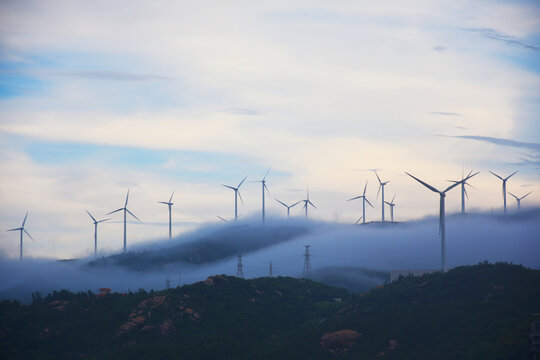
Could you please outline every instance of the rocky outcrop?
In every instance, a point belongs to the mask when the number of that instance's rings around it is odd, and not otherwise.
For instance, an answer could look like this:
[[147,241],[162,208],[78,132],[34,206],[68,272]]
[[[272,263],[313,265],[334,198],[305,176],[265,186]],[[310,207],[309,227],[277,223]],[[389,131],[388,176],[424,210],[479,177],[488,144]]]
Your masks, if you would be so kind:
[[357,342],[362,335],[356,331],[352,330],[346,329],[330,333],[326,333],[321,337],[320,346],[324,349],[330,352],[335,353],[342,353],[347,352],[350,347]]

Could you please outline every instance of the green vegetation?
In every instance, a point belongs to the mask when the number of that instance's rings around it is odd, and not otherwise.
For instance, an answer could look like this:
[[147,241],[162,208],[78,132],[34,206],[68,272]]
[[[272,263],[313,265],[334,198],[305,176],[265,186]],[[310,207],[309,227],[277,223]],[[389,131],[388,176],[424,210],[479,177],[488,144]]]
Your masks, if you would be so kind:
[[416,277],[408,277],[360,295],[352,295],[345,290],[306,280],[281,277],[247,280],[224,276],[214,276],[203,282],[167,290],[98,296],[92,293],[55,292],[44,297],[35,293],[33,304],[25,306],[11,300],[0,303],[0,346],[2,359],[169,359],[342,359],[479,359],[529,359],[528,327],[531,313],[540,311],[540,272],[509,264],[484,264],[456,268],[445,274],[437,273]]
[[263,248],[285,242],[307,233],[308,229],[304,227],[291,225],[275,227],[269,227],[249,225],[240,225],[223,228],[200,237],[192,241],[175,245],[161,249],[147,250],[117,254],[89,262],[88,266],[94,267],[111,265],[124,267],[136,271],[146,271],[159,269],[168,264],[179,262],[198,264],[213,262],[229,257],[247,253]]

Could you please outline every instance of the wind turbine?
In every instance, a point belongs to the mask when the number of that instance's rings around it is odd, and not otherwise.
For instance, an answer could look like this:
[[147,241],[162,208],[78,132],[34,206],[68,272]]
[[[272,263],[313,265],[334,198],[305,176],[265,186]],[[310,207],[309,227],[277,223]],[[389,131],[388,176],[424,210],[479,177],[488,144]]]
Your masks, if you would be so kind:
[[8,231],[20,231],[20,261],[22,261],[23,257],[23,232],[27,234],[33,242],[34,240],[24,227],[28,214],[28,212],[27,212],[24,219],[22,224],[20,228],[16,228],[7,230]]
[[381,201],[382,209],[382,222],[386,221],[385,220],[385,214],[384,207],[385,209],[384,203],[385,205],[384,196],[384,186],[390,182],[391,181],[382,182],[377,173],[376,170],[373,170],[375,173],[380,185],[378,190],[376,199],[378,199],[379,192],[380,192],[382,188],[382,203]]
[[410,174],[406,172],[406,174],[413,178],[432,191],[438,193],[440,196],[440,210],[439,227],[439,231],[441,238],[441,269],[444,273],[446,270],[446,242],[445,219],[445,202],[446,192],[459,185],[463,181],[470,179],[467,177],[460,181],[455,183],[444,190],[440,191],[428,184]]
[[219,219],[226,223],[230,222],[229,221],[218,215],[216,215]]
[[517,196],[509,192],[508,193],[516,199],[517,203],[517,207],[519,212],[520,210],[520,201],[526,197],[531,193],[533,192],[531,191],[525,195],[521,197],[517,197]]
[[503,201],[504,213],[506,216],[506,181],[511,177],[519,171],[516,171],[507,177],[505,178],[503,178],[500,176],[491,171],[489,171],[490,173],[498,178],[502,181],[502,189]]
[[128,200],[129,196],[129,189],[128,189],[126,197],[126,199],[124,207],[113,211],[106,214],[107,215],[115,213],[119,211],[123,211],[124,215],[124,237],[123,248],[123,252],[126,252],[127,243],[126,242],[126,233],[127,235],[126,227],[126,223],[127,213],[128,213],[138,221],[140,222],[140,221],[132,212],[127,209]]
[[112,219],[109,218],[97,221],[90,213],[87,209],[86,211],[90,217],[93,221],[95,226],[94,237],[94,255],[97,256],[97,236],[98,224]]
[[275,199],[276,201],[287,208],[287,217],[291,216],[290,215],[290,209],[295,206],[301,202],[303,201],[299,201],[291,205],[290,206],[281,201],[277,199]]
[[164,204],[168,206],[169,214],[169,240],[171,240],[172,234],[172,225],[171,208],[172,204],[173,206],[172,200],[174,193],[174,191],[173,191],[170,198],[168,202],[159,201],[159,203]]
[[391,201],[392,202],[389,202],[385,201],[386,204],[390,206],[391,220],[391,222],[394,222],[393,211],[393,209],[396,204],[394,203],[395,195],[394,196]]
[[363,195],[351,198],[351,199],[347,200],[350,201],[361,198],[363,201],[362,200],[363,206],[363,213],[362,217],[358,219],[356,223],[363,219],[363,224],[365,224],[365,205],[366,201],[373,209],[373,206],[367,199],[365,195],[367,187],[367,181],[366,181],[363,193]]
[[262,221],[264,224],[265,220],[265,190],[270,195],[269,191],[266,185],[266,178],[270,170],[270,168],[269,168],[266,173],[262,180],[256,181],[251,181],[254,182],[261,182],[262,186]]
[[[475,188],[463,179],[465,179],[462,171],[462,178],[460,181],[450,180],[447,181],[455,183],[460,183],[461,185],[461,213],[465,215],[465,198],[466,196],[468,200],[468,196],[465,185],[469,186],[473,188]],[[478,174],[479,172],[472,174],[473,170],[471,170],[467,176],[465,177],[469,179]]]
[[304,202],[305,216],[306,220],[308,216],[308,205],[310,205],[316,209],[317,209],[315,205],[310,201],[309,196],[309,189],[307,186],[307,199],[303,200],[300,201],[303,202]]
[[234,187],[222,184],[222,186],[226,187],[230,189],[234,190],[235,194],[235,220],[237,220],[237,202],[239,196],[242,203],[243,205],[243,201],[241,196],[239,192],[239,189],[246,179],[248,177],[246,176],[239,184],[237,187]]

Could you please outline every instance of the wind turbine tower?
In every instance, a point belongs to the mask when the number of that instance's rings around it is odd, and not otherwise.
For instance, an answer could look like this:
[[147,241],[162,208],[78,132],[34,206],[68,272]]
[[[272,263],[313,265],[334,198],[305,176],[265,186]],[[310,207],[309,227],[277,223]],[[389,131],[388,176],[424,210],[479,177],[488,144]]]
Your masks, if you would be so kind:
[[[466,185],[474,188],[473,186],[468,183],[465,179],[465,178],[462,172],[462,179],[458,181],[453,180],[449,180],[450,182],[455,183],[460,183],[461,185],[461,213],[465,215],[465,198],[466,196],[468,200],[468,195],[466,189]],[[465,177],[469,179],[477,175],[479,172],[472,174],[473,170],[471,170],[467,176]]]
[[164,204],[168,206],[169,214],[169,240],[171,240],[172,236],[172,221],[171,208],[174,203],[172,203],[172,199],[174,194],[174,191],[173,191],[168,202],[159,201],[159,203]]
[[[384,187],[391,181],[382,182],[377,173],[376,170],[373,170],[379,182],[379,188],[377,194],[377,199],[380,191],[382,196],[381,202],[382,212],[382,222],[386,221],[385,220],[385,208],[384,203],[385,205],[384,196]],[[382,192],[381,190],[382,188]]]
[[7,230],[8,231],[20,231],[20,259],[21,263],[23,259],[23,232],[26,233],[31,240],[34,241],[34,240],[24,227],[25,225],[26,219],[27,221],[28,212],[27,212],[24,219],[22,224],[20,228],[16,228]]
[[395,194],[393,198],[392,198],[391,202],[386,202],[385,200],[385,202],[389,207],[390,205],[391,222],[394,222],[393,210],[395,205],[394,201],[395,197]]
[[265,190],[267,191],[270,196],[270,193],[266,185],[266,178],[270,170],[270,168],[269,168],[266,173],[262,180],[252,182],[261,182],[262,186],[262,221],[264,224],[265,220]]
[[367,187],[367,181],[366,181],[363,193],[363,195],[351,198],[351,199],[347,200],[350,201],[361,198],[363,201],[362,200],[363,208],[363,213],[362,217],[358,219],[356,223],[357,223],[361,220],[363,220],[363,224],[367,223],[366,222],[365,213],[365,207],[366,201],[373,209],[373,206],[367,199],[365,195]]
[[132,212],[127,209],[128,200],[129,196],[129,188],[127,192],[127,193],[124,207],[113,211],[106,214],[107,215],[115,213],[119,211],[123,211],[123,215],[124,221],[123,220],[124,225],[124,229],[123,248],[123,252],[126,252],[127,246],[127,226],[126,228],[127,213],[128,213],[134,218],[138,221],[140,222],[140,221]]
[[517,202],[517,207],[519,212],[520,210],[520,204],[521,200],[522,200],[530,194],[533,192],[531,191],[525,195],[521,197],[517,197],[517,196],[509,192],[507,193],[509,194],[515,198]]
[[408,175],[432,191],[438,193],[440,196],[440,210],[439,227],[439,231],[441,239],[441,271],[444,272],[446,271],[446,242],[445,219],[445,201],[446,193],[453,188],[459,185],[463,181],[469,180],[469,176],[460,181],[455,183],[444,190],[440,191],[428,184],[410,174],[406,172],[407,176]]
[[243,201],[239,191],[239,189],[246,179],[248,177],[246,176],[239,184],[237,187],[234,187],[222,184],[224,187],[234,190],[235,194],[235,219],[236,221],[238,216],[237,213],[237,202],[239,196],[242,203],[243,205]]
[[94,235],[94,255],[96,258],[97,254],[97,242],[98,224],[112,219],[109,218],[97,221],[89,212],[87,209],[86,211],[94,223],[95,228]]
[[308,205],[310,205],[314,208],[317,209],[315,205],[310,201],[309,194],[309,189],[307,186],[307,199],[300,201],[304,202],[305,216],[306,220],[308,216]]
[[299,201],[291,205],[290,206],[281,201],[277,199],[275,199],[276,201],[282,205],[287,208],[287,217],[291,216],[290,215],[290,209],[301,202],[303,201]]
[[491,171],[489,171],[490,173],[498,178],[502,181],[502,193],[503,199],[504,215],[506,215],[506,183],[508,179],[518,172],[519,171],[516,171],[507,177],[505,178],[503,178],[500,176]]

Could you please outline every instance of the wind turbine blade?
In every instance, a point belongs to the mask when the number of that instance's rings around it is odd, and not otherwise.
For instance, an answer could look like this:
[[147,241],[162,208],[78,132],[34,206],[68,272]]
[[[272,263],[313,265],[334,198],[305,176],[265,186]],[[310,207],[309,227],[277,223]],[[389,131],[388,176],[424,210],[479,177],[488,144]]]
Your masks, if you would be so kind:
[[263,178],[263,182],[265,180],[271,168],[269,168],[266,173],[264,177]]
[[171,203],[168,202],[158,201],[158,203],[169,205]]
[[265,182],[264,184],[263,182],[263,186],[266,191],[267,192],[270,197],[271,195],[271,194]]
[[521,198],[521,200],[528,196],[528,195],[532,193],[532,191],[531,191],[525,195]]
[[247,175],[239,184],[237,188],[239,189],[240,187],[244,182],[247,178]]
[[363,216],[362,216],[354,223],[357,224],[362,220]]
[[295,203],[288,208],[291,208],[302,202],[303,201],[299,201]]
[[111,218],[106,218],[108,219],[104,219],[102,220],[96,222],[99,223],[111,220]]
[[462,181],[458,182],[450,186],[443,191],[443,193],[445,193],[453,188],[457,186],[461,183],[461,182]]
[[516,171],[510,175],[506,178],[503,180],[507,180],[518,172],[519,171]]
[[375,169],[374,172],[380,184],[381,184],[381,181]]
[[357,199],[365,197],[363,195],[361,196],[354,197],[352,198],[347,200],[347,201],[351,201]]
[[244,205],[243,200],[239,191],[238,189],[237,191],[238,197],[240,198],[242,205]]
[[366,192],[367,186],[368,181],[366,180],[365,186],[363,191],[363,195],[364,197]]
[[517,196],[509,192],[506,192],[509,194],[517,200],[519,199]]
[[85,210],[94,222],[96,222],[96,219],[90,214],[88,210]]
[[367,198],[365,198],[366,202],[373,208],[373,205],[369,202]]
[[463,180],[465,181],[470,179],[475,176],[479,174],[479,172],[477,172],[471,175],[472,171],[471,170],[471,174],[470,172],[469,175],[464,179]]
[[478,189],[468,183],[466,182],[465,181],[465,185],[470,187],[476,190]]
[[384,201],[387,205],[391,206],[392,204],[387,201]]
[[23,221],[21,228],[24,228],[25,223],[27,219],[28,213],[29,212],[27,212]]
[[464,189],[464,193],[467,199],[469,199],[468,196],[468,194],[466,188],[464,187],[463,191]]
[[490,173],[499,178],[499,179],[504,181],[504,179],[500,176],[489,170],[488,170]]
[[316,209],[318,208],[312,203],[312,202],[308,200],[308,203],[313,207]]
[[307,184],[307,200],[309,200],[309,187]]
[[[440,192],[435,188],[419,179],[410,174],[406,172],[404,172],[408,175],[419,182],[426,187],[431,190],[438,193]],[[457,184],[452,185],[453,188],[455,186],[459,183],[455,183]]]
[[105,215],[109,215],[115,213],[119,211],[124,210],[124,208],[119,208],[121,209],[118,209],[114,211],[108,213]]
[[125,205],[126,209],[127,207],[128,202],[129,194],[130,189],[128,189],[126,197]]
[[396,196],[395,194],[391,201],[392,205],[393,204]]
[[227,223],[229,222],[225,219],[218,215],[216,215],[219,219],[226,223]]
[[19,231],[23,228],[16,228],[7,230],[5,231]]
[[376,199],[377,200],[382,186],[380,183],[377,194]]
[[126,210],[127,212],[136,219],[140,222],[142,221],[136,217],[132,212],[127,209]]
[[170,204],[172,201],[173,196],[175,192],[174,189],[170,197],[169,202]]
[[281,201],[277,199],[275,199],[276,201],[286,207],[288,207],[286,204]]
[[24,229],[22,229],[30,238],[31,240],[35,242],[35,241],[28,232]]
[[234,187],[222,184],[222,186],[223,186],[230,189],[235,190],[237,190],[237,188],[234,188]]

